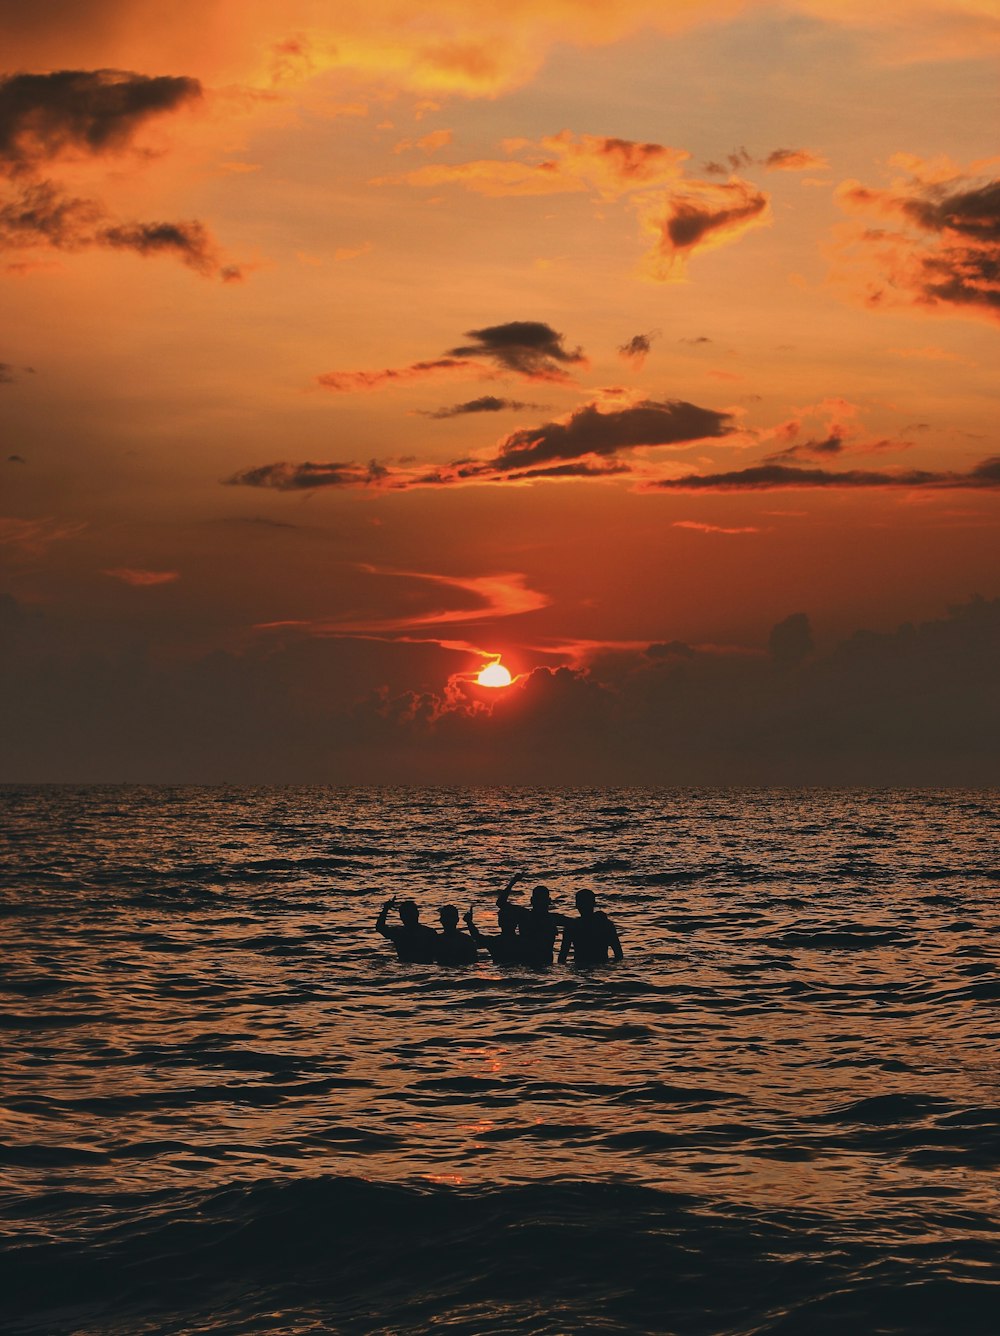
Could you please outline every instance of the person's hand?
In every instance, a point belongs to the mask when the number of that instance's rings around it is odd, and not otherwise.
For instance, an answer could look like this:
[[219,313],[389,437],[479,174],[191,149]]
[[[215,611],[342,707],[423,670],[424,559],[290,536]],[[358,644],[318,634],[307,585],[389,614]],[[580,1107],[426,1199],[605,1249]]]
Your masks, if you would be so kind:
[[395,906],[397,903],[396,897],[392,897],[384,903],[383,908],[387,910]]
[[471,907],[463,916],[463,920],[470,928],[473,924],[473,910]]

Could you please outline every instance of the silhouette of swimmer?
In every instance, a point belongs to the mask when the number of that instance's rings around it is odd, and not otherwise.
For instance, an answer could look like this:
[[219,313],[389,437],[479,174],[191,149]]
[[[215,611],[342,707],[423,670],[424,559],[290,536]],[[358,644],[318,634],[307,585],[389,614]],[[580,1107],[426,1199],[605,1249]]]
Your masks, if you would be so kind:
[[551,911],[551,893],[545,885],[536,885],[530,894],[530,909],[508,903],[515,883],[524,875],[518,872],[497,896],[498,920],[509,914],[514,918],[521,949],[520,962],[541,967],[552,964],[554,944],[559,928],[571,921]]
[[477,946],[487,950],[494,963],[501,964],[524,963],[524,952],[522,942],[518,935],[516,919],[511,911],[513,907],[507,906],[505,912],[497,915],[500,931],[498,935],[490,936],[482,933],[474,922],[472,906],[463,917],[471,937]]
[[[435,930],[419,923],[420,910],[412,900],[398,902],[394,897],[384,903],[377,919],[374,929],[394,944],[399,960],[403,962],[429,964],[436,963],[439,937]],[[397,905],[401,926],[389,926],[386,921],[389,909]]]
[[579,918],[566,920],[559,955],[559,962],[565,962],[572,951],[575,965],[590,966],[607,963],[610,951],[615,962],[623,959],[623,953],[616,929],[610,918],[602,911],[595,910],[595,895],[590,889],[582,889],[576,893],[575,902]]
[[453,966],[474,963],[477,959],[476,945],[472,937],[458,930],[459,913],[454,905],[445,905],[438,911],[442,927],[440,933],[435,934],[436,942],[436,962],[441,965]]

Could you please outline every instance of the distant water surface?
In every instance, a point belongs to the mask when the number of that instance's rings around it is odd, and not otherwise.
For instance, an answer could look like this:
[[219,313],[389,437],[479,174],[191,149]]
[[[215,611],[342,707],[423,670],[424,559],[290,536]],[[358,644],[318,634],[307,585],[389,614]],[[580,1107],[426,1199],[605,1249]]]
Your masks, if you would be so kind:
[[[1000,791],[351,790],[347,789],[0,788],[3,960],[0,976],[0,1326],[13,1333],[688,1333],[990,1333],[1000,1331],[1000,852]],[[517,867],[549,885],[567,913],[576,888],[592,887],[621,930],[625,963],[589,972],[478,965],[461,971],[399,964],[371,927],[383,898],[412,896],[432,923],[440,903],[476,904],[479,926],[492,931],[495,891]]]

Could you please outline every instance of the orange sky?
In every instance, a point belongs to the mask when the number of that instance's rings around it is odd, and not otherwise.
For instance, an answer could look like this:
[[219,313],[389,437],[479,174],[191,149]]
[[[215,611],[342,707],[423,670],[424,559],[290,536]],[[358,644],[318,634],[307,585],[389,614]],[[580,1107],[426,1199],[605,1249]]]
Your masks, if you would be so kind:
[[[1000,156],[995,135],[1000,6],[993,0],[616,3],[286,3],[0,2],[0,278],[7,315],[0,365],[4,484],[0,516],[0,627],[10,748],[0,779],[106,779],[979,782],[996,776],[1000,454],[995,433],[1000,270]],[[500,653],[517,679],[503,692],[469,686],[475,671]]]

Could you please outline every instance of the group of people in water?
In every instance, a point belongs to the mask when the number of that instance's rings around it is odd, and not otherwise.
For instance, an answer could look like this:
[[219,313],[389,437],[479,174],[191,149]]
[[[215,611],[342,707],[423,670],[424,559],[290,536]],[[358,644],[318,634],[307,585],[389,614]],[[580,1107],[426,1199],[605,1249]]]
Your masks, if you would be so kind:
[[[578,917],[568,917],[552,911],[550,890],[542,884],[532,889],[529,908],[510,902],[523,873],[518,871],[496,897],[498,934],[484,934],[475,923],[472,907],[463,917],[468,932],[459,930],[459,910],[452,904],[439,909],[440,931],[421,924],[419,907],[411,900],[388,899],[382,907],[375,925],[376,931],[393,943],[400,961],[451,966],[471,964],[477,961],[480,949],[485,950],[495,964],[552,965],[557,935],[562,932],[558,960],[565,963],[570,957],[577,966],[593,966],[624,958],[616,927],[604,912],[596,909],[594,892],[583,888],[574,896]],[[389,911],[396,907],[400,924],[388,924]]]

